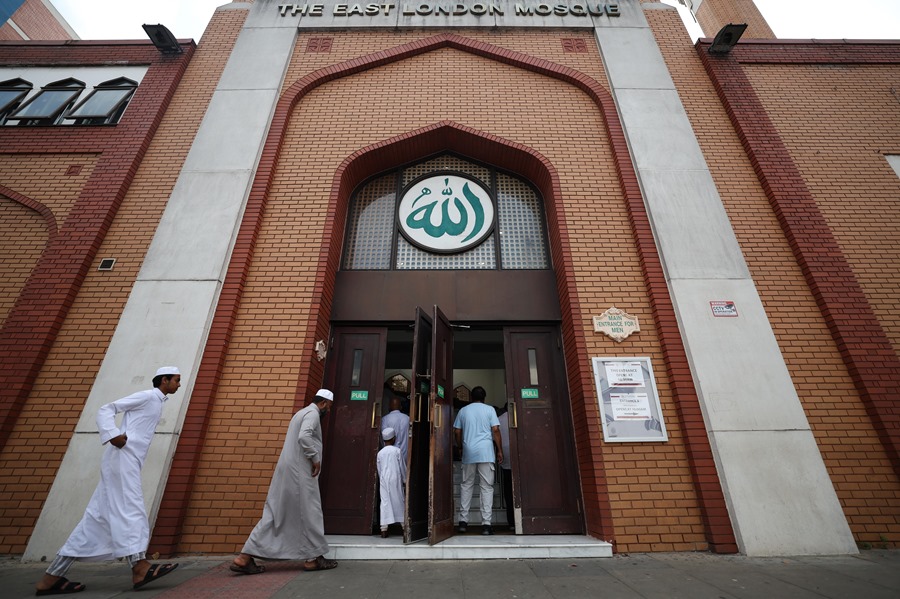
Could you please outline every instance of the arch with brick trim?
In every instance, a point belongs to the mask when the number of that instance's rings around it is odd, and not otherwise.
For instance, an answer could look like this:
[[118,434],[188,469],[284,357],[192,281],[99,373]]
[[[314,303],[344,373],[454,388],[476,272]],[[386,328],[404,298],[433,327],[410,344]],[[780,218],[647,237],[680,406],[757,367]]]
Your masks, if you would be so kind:
[[[154,531],[153,548],[169,555],[176,550],[188,500],[242,294],[283,141],[296,104],[312,90],[331,81],[443,48],[452,48],[565,82],[584,92],[596,105],[604,122],[630,218],[685,440],[709,548],[715,551],[732,553],[737,549],[682,342],[637,179],[612,96],[593,78],[572,68],[451,33],[444,33],[339,63],[308,74],[289,87],[278,102],[248,200],[199,372]],[[312,347],[315,340],[328,337],[333,289],[342,246],[330,242],[342,230],[351,190],[368,176],[399,165],[398,156],[421,157],[432,151],[451,150],[465,138],[466,154],[530,179],[543,193],[556,267],[557,284],[562,306],[569,394],[581,400],[572,404],[573,416],[581,416],[593,400],[593,376],[587,364],[577,358],[587,352],[584,331],[573,322],[572,313],[580,310],[564,222],[558,179],[551,163],[528,147],[448,121],[444,121],[379,142],[350,154],[335,172],[330,193],[331,206],[322,235],[315,277],[316,296],[302,347]],[[599,425],[589,423],[575,437],[581,475],[588,534],[614,542],[612,512],[601,452],[591,441],[592,434],[600,438]],[[298,409],[323,380],[324,364],[311,360],[301,366],[294,403]]]
[[3,252],[6,263],[3,274],[8,294],[4,294],[4,298],[0,307],[0,326],[4,322],[15,303],[22,295],[31,272],[45,260],[47,248],[57,236],[57,223],[52,211],[44,204],[0,184],[0,202],[7,207],[9,220],[4,226],[6,241]]
[[38,201],[23,195],[5,186],[0,185],[0,195],[20,204],[40,214],[46,223],[48,232],[48,242],[53,240],[56,236],[58,231],[57,223],[55,217],[50,209],[45,205]]

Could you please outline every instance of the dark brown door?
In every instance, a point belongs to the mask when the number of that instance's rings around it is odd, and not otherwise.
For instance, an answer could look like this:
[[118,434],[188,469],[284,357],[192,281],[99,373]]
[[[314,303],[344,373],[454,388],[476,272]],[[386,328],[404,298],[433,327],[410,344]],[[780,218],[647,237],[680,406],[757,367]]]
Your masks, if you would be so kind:
[[583,532],[583,519],[580,508],[578,472],[574,447],[572,422],[561,349],[558,343],[558,330],[554,327],[510,327],[505,329],[507,391],[509,404],[510,450],[512,457],[514,500],[516,508],[521,510],[522,534],[579,534]]
[[451,416],[453,381],[453,362],[452,358],[453,336],[449,321],[436,305],[433,320],[434,324],[432,340],[432,372],[430,394],[431,435],[430,452],[430,474],[429,481],[430,493],[428,538],[430,544],[436,544],[452,536],[453,532],[452,463],[452,425]]
[[404,542],[408,543],[426,538],[428,534],[430,425],[429,409],[431,382],[432,347],[433,324],[432,318],[421,308],[416,308],[413,343],[412,386],[410,397],[410,430],[408,442],[408,474],[406,492],[404,527]]
[[323,502],[323,513],[326,533],[364,535],[372,534],[376,487],[376,456],[378,449],[387,330],[382,328],[360,328],[343,327],[335,329],[332,339],[332,355],[328,356],[325,385],[334,392],[334,403],[331,413],[324,422],[325,448],[320,486]]

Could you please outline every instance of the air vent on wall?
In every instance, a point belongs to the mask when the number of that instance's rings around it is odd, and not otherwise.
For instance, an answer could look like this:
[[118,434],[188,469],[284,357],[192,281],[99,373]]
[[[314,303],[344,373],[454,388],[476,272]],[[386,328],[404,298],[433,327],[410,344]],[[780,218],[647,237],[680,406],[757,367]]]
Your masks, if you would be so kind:
[[116,260],[115,258],[108,258],[106,259],[102,259],[98,267],[98,271],[112,271]]

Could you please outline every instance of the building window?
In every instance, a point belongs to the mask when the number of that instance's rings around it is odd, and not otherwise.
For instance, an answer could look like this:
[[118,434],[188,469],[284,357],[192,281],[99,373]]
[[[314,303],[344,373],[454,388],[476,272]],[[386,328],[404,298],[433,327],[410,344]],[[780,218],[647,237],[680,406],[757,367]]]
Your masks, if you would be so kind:
[[0,124],[5,123],[7,116],[18,108],[21,102],[32,89],[32,84],[20,78],[0,82]]
[[74,123],[82,125],[113,124],[118,122],[137,86],[135,81],[124,77],[101,83],[77,106],[63,118],[74,120]]
[[[513,175],[447,153],[371,179],[356,191],[351,200],[343,261],[344,270],[444,270],[547,269],[551,267],[547,241],[543,202],[535,189],[527,182]],[[449,173],[456,173],[482,182],[494,201],[497,221],[492,233],[476,246],[459,252],[431,252],[410,242],[400,232],[398,221],[398,205],[403,191],[412,183],[431,173]]]
[[71,107],[85,86],[84,82],[71,78],[49,84],[6,118],[10,120],[18,120],[18,125],[53,125],[59,123],[64,112]]

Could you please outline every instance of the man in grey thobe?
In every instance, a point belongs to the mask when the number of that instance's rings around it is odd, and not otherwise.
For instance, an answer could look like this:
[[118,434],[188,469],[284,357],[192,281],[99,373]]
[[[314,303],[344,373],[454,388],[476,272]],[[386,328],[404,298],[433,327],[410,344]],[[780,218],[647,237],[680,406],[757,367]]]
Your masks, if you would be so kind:
[[323,570],[335,568],[338,562],[323,558],[329,549],[324,533],[324,524],[318,478],[321,469],[323,444],[320,420],[331,410],[333,392],[320,388],[311,404],[294,415],[289,426],[284,446],[278,460],[265,503],[263,515],[246,542],[239,556],[234,559],[230,569],[240,574],[258,574],[266,569],[255,562],[254,557],[287,560],[304,560],[304,570]]

